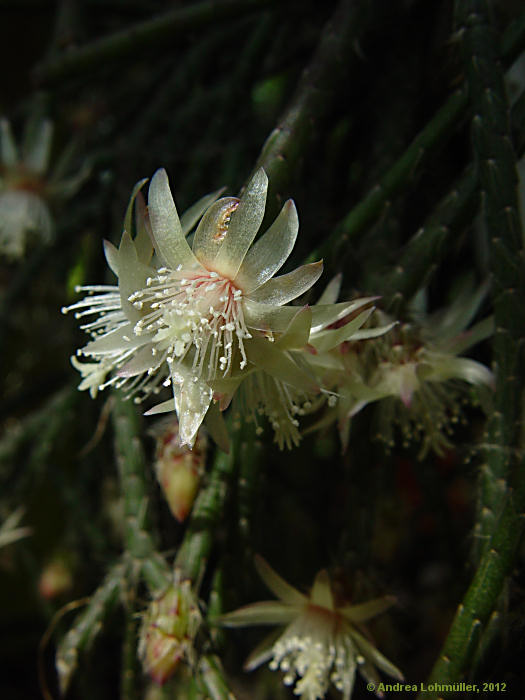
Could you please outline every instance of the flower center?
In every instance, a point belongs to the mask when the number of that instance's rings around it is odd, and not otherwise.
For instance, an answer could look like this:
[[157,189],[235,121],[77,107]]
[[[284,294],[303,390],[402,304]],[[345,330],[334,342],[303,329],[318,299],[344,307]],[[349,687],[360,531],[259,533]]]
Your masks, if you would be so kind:
[[173,270],[162,268],[155,277],[147,279],[147,288],[131,295],[129,299],[139,310],[147,305],[148,311],[136,324],[134,330],[135,334],[155,332],[154,341],[165,345],[168,363],[182,362],[193,349],[193,369],[200,376],[205,375],[207,380],[212,380],[219,370],[224,376],[231,371],[234,354],[238,347],[240,355],[239,365],[241,370],[246,367],[247,361],[243,340],[252,337],[245,325],[242,302],[242,290],[236,287],[233,282],[214,271],[187,271],[181,269]]

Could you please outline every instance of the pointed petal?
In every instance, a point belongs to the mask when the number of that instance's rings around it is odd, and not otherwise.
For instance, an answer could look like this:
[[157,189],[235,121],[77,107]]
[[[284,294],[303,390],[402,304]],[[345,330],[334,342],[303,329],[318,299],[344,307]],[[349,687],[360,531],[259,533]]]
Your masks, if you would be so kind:
[[147,178],[143,178],[134,185],[126,210],[124,221],[123,229],[128,232],[131,236],[133,233],[133,206],[136,198],[138,194],[144,185],[148,180]]
[[330,330],[323,330],[311,335],[309,343],[319,352],[325,352],[330,350],[345,341],[352,339],[357,330],[363,325],[375,309],[373,307],[362,312],[358,316],[348,323],[336,329]]
[[299,226],[297,211],[293,200],[288,200],[283,207],[275,221],[262,237],[252,246],[245,257],[235,281],[244,293],[249,293],[269,280],[282,266],[290,254],[295,244]]
[[19,157],[18,152],[9,121],[6,119],[1,119],[0,122],[1,146],[0,156],[3,165],[9,168],[17,164]]
[[386,325],[375,328],[365,329],[357,331],[352,335],[351,340],[354,341],[380,337],[388,332],[399,323],[397,320]]
[[149,216],[145,200],[141,192],[138,192],[135,204],[135,227],[136,233],[134,241],[138,259],[145,264],[150,264],[154,249],[153,246],[153,238]]
[[180,220],[182,231],[186,237],[204,213],[220,196],[224,192],[225,188],[223,187],[212,193],[208,194],[201,198],[181,215]]
[[108,265],[114,274],[118,277],[118,250],[109,240],[104,240],[103,243],[104,252]]
[[123,377],[131,377],[136,376],[148,371],[150,369],[154,370],[158,368],[163,361],[162,354],[158,355],[154,355],[152,351],[153,347],[150,343],[146,347],[142,348],[135,354],[131,360],[118,370],[117,375]]
[[288,624],[297,614],[297,610],[291,606],[279,601],[263,601],[241,607],[239,609],[221,616],[218,621],[222,626],[231,627],[261,625]]
[[180,222],[170,189],[167,175],[165,169],[159,169],[154,175],[149,188],[148,203],[148,208],[156,250],[163,261],[172,269],[176,269],[179,264],[185,267],[198,267],[198,264],[183,234]]
[[319,389],[312,376],[295,363],[287,352],[280,349],[270,342],[259,338],[253,338],[244,342],[246,353],[249,361],[269,374],[285,383],[295,387],[303,391],[311,393],[316,393]]
[[28,169],[33,172],[39,174],[45,173],[48,167],[50,158],[52,137],[53,137],[53,126],[50,120],[44,119],[30,125],[25,139],[23,160]]
[[310,600],[313,604],[327,609],[333,611],[335,607],[334,602],[329,575],[326,570],[322,570],[317,575],[314,581],[310,594]]
[[303,594],[284,580],[280,575],[276,573],[270,565],[260,556],[256,555],[254,559],[255,566],[259,575],[267,587],[282,601],[290,606],[301,606],[308,604],[308,598]]
[[232,214],[239,205],[239,199],[232,197],[225,197],[211,205],[202,218],[196,230],[193,242],[193,252],[201,264],[209,268],[213,265],[225,235],[228,235],[228,223]]
[[271,279],[250,294],[251,298],[256,301],[273,305],[282,305],[296,298],[308,290],[319,278],[323,270],[323,264],[321,261],[304,265],[287,274]]
[[278,640],[282,633],[282,629],[277,629],[265,637],[255,648],[246,660],[243,666],[245,671],[251,671],[267,661],[273,656],[273,647],[276,641]]
[[220,449],[229,455],[230,449],[230,445],[229,436],[225,420],[217,402],[213,400],[204,419],[204,423],[211,437]]
[[312,315],[311,308],[307,306],[299,309],[287,328],[283,334],[276,343],[276,347],[284,349],[298,349],[302,348],[308,344],[310,332]]
[[342,282],[342,274],[338,273],[329,283],[323,292],[317,303],[318,305],[331,304],[335,303],[339,295],[340,290]]
[[90,342],[81,350],[82,354],[86,356],[93,356],[107,354],[112,354],[118,351],[123,351],[138,347],[146,342],[144,337],[137,338],[133,332],[133,328],[131,324],[127,324],[101,336]]
[[145,416],[155,415],[167,412],[176,411],[175,403],[173,398],[156,405],[144,413]]
[[443,346],[439,344],[440,349],[444,349],[448,352],[451,352],[456,355],[461,354],[474,345],[492,336],[495,329],[494,317],[490,316],[476,324],[470,329],[461,333]]
[[495,388],[495,379],[493,373],[484,365],[476,361],[467,358],[448,356],[444,356],[437,358],[430,356],[429,359],[432,369],[428,376],[424,377],[429,381],[435,380],[440,381],[452,378],[460,379],[474,385],[479,384],[484,384],[491,388]]
[[344,606],[339,610],[347,620],[352,623],[360,623],[368,620],[384,612],[392,606],[397,600],[392,596],[385,596],[380,598],[374,599],[361,604]]
[[340,302],[335,304],[321,305],[317,304],[312,307],[312,333],[319,331],[363,307],[379,299],[379,297],[371,297],[363,298],[348,302]]
[[142,316],[139,310],[134,307],[132,303],[128,300],[133,293],[146,287],[146,280],[152,273],[152,269],[139,261],[136,249],[130,235],[125,231],[122,236],[118,252],[119,289],[121,297],[121,306],[128,319],[136,323]]
[[381,670],[389,675],[402,681],[404,677],[401,671],[376,649],[365,637],[355,630],[352,630],[352,637],[363,655],[368,660],[372,662]]
[[[248,327],[254,329],[266,332],[281,333],[285,332],[290,323],[296,314],[298,306],[274,306],[270,304],[264,304],[247,299],[243,299],[243,304],[245,321]],[[312,314],[315,314],[315,307],[312,307]]]
[[203,421],[212,399],[212,391],[208,385],[194,377],[190,371],[180,365],[173,364],[171,370],[172,381],[179,422],[179,439],[181,446],[186,445],[192,449],[199,428]]
[[241,198],[239,205],[231,217],[228,229],[214,263],[215,268],[220,274],[233,280],[236,276],[249,248],[259,229],[264,216],[268,183],[268,179],[264,171],[261,167],[254,175]]

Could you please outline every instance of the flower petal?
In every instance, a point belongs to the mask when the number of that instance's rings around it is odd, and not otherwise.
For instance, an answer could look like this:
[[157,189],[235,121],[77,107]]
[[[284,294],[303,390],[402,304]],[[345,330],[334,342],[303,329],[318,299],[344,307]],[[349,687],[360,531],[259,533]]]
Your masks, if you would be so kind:
[[241,266],[235,282],[245,293],[249,293],[263,284],[272,277],[282,266],[290,254],[295,244],[299,226],[297,211],[293,200],[287,200],[280,213],[266,233],[256,242],[248,252]]
[[156,248],[159,255],[170,268],[176,269],[178,265],[194,267],[198,264],[183,234],[181,225],[170,189],[167,175],[165,169],[159,169],[153,177],[149,188],[148,203],[148,209]]
[[1,147],[0,153],[2,164],[8,168],[10,168],[16,165],[19,159],[17,147],[13,135],[10,124],[7,119],[0,119],[0,131],[1,139],[0,143]]
[[375,309],[373,307],[362,312],[355,318],[344,325],[336,329],[324,330],[310,336],[310,344],[319,352],[327,352],[343,342],[352,339],[357,330],[363,325]]
[[360,623],[372,618],[384,612],[392,606],[397,600],[392,596],[385,596],[380,598],[374,599],[361,604],[345,606],[339,609],[343,616],[351,623]]
[[263,639],[250,654],[246,660],[243,667],[245,671],[251,671],[267,661],[273,656],[273,646],[282,634],[282,630],[278,629],[272,632]]
[[212,391],[206,383],[197,379],[192,373],[181,365],[172,364],[171,373],[176,408],[179,421],[179,437],[180,445],[192,448],[196,438],[197,432],[203,421],[212,400]]
[[228,234],[228,226],[231,215],[239,205],[239,199],[232,197],[225,197],[211,205],[202,218],[196,230],[193,242],[193,252],[201,264],[209,268],[213,265],[221,245],[224,236]]
[[304,265],[287,274],[271,279],[250,294],[252,299],[261,303],[265,303],[275,305],[283,305],[292,300],[295,299],[308,290],[319,278],[323,270],[323,264],[321,261]]
[[284,349],[298,349],[302,348],[308,344],[310,333],[312,314],[310,307],[306,306],[299,309],[287,328],[283,334],[276,343],[276,347]]
[[378,297],[367,297],[348,302],[340,302],[335,304],[321,305],[317,304],[312,307],[312,327],[311,332],[314,333],[323,329],[348,315],[380,298]]
[[23,151],[23,160],[29,171],[39,174],[45,173],[48,168],[51,150],[51,145],[53,133],[53,126],[51,121],[44,119],[33,123],[28,126]]
[[233,280],[236,276],[249,248],[259,229],[264,216],[268,183],[268,179],[264,171],[261,167],[249,182],[237,208],[231,217],[228,229],[214,263],[214,267],[220,274]]
[[224,187],[206,195],[201,198],[181,215],[180,220],[182,231],[186,237],[204,213],[220,196],[224,191]]
[[131,360],[118,370],[117,375],[123,377],[131,377],[139,375],[150,370],[155,370],[163,363],[163,355],[159,353],[156,356],[153,352],[153,345],[149,343],[146,347],[142,348],[135,354]]
[[335,605],[329,576],[326,570],[322,570],[317,575],[314,581],[310,594],[310,600],[312,604],[334,611]]
[[217,620],[222,626],[231,627],[259,625],[288,624],[297,614],[297,609],[280,601],[264,601],[244,606],[232,612],[223,615]]
[[248,360],[269,374],[287,384],[306,392],[316,393],[319,389],[311,375],[296,364],[287,352],[280,349],[268,341],[260,338],[253,338],[244,342]]
[[118,259],[119,289],[121,297],[121,307],[128,319],[135,322],[141,318],[141,314],[128,299],[133,293],[146,287],[146,280],[152,273],[152,269],[139,261],[136,249],[130,235],[125,231],[122,236],[118,251]]
[[[243,299],[243,303],[244,317],[248,327],[254,329],[267,332],[282,333],[285,331],[297,312],[298,307],[288,306],[277,307],[269,304],[264,304],[247,299]],[[316,311],[314,306],[311,313]]]
[[167,412],[176,411],[175,402],[173,398],[172,398],[168,400],[156,405],[144,413],[145,416],[155,415]]
[[352,637],[361,652],[366,659],[373,662],[378,668],[389,675],[402,681],[404,677],[401,671],[384,656],[362,635],[358,632],[352,629]]
[[259,575],[267,587],[282,601],[290,606],[300,606],[308,604],[308,598],[294,587],[288,583],[259,555],[255,555],[254,560],[255,566]]
[[331,304],[335,303],[339,294],[342,282],[342,274],[338,273],[329,283],[323,292],[317,303],[318,305]]
[[108,265],[114,274],[118,277],[118,250],[109,240],[104,240],[103,243],[104,252]]

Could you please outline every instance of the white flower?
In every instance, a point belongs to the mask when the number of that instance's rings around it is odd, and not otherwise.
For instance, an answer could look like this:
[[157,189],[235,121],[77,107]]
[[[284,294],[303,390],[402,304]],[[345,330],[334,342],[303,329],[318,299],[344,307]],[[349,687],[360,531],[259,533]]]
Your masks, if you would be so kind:
[[[306,700],[320,700],[325,697],[331,683],[343,694],[344,700],[349,700],[354,686],[356,670],[376,687],[380,680],[376,667],[395,678],[403,680],[401,672],[376,649],[369,639],[362,623],[386,610],[395,601],[389,596],[354,605],[341,605],[336,601],[328,574],[323,570],[316,577],[309,595],[304,595],[285,581],[260,557],[256,557],[256,567],[267,587],[278,597],[280,601],[266,601],[248,605],[219,618],[219,622],[225,626],[286,625],[283,633],[263,642],[248,658],[244,668],[251,670],[268,660],[271,669],[284,671],[284,685],[294,685],[294,693]],[[375,691],[380,698],[382,693]]]
[[[148,216],[139,216],[138,234],[134,241],[126,231],[118,249],[106,243],[106,255],[109,265],[119,278],[118,288],[99,286],[83,287],[92,295],[65,310],[77,309],[77,316],[98,315],[95,320],[83,326],[94,339],[79,352],[102,363],[101,368],[85,369],[84,387],[93,386],[100,374],[112,366],[112,377],[98,388],[113,384],[126,387],[130,394],[158,392],[162,385],[172,384],[174,398],[155,407],[149,414],[176,409],[179,418],[181,443],[190,446],[216,392],[221,393],[221,381],[232,380],[235,385],[257,367],[295,386],[314,388],[314,381],[286,352],[287,345],[277,341],[296,332],[298,308],[285,305],[309,289],[322,273],[322,262],[305,265],[285,275],[274,277],[292,251],[298,231],[298,218],[294,203],[289,199],[271,227],[252,245],[263,219],[268,182],[263,169],[254,175],[241,199],[229,197],[199,203],[179,221],[165,171],[158,170],[149,187]],[[200,217],[204,209],[190,248],[185,235]],[[308,337],[310,316],[301,319],[301,333]],[[147,233],[149,226],[156,254],[152,261],[152,250]],[[143,183],[139,183],[132,197],[133,201]],[[126,219],[132,220],[130,208]]]
[[54,224],[49,205],[72,196],[87,176],[89,168],[85,167],[72,177],[64,177],[72,153],[67,151],[50,172],[50,161],[53,126],[49,120],[41,119],[31,120],[27,126],[23,146],[20,152],[14,140],[9,123],[6,119],[0,119],[0,252],[12,259],[19,258],[24,254],[28,236],[39,236],[45,244],[51,242],[54,230]]

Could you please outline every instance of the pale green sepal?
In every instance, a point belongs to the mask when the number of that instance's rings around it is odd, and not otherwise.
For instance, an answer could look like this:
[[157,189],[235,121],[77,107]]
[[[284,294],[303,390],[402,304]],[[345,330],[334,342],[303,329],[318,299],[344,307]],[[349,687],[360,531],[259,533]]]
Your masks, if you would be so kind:
[[319,352],[327,352],[343,342],[352,339],[358,330],[366,321],[374,311],[374,307],[364,311],[351,321],[339,328],[321,331],[310,337],[310,344]]
[[392,606],[396,601],[393,596],[385,596],[361,604],[345,606],[339,609],[343,616],[351,623],[361,623],[378,615],[384,612]]
[[7,119],[3,118],[0,121],[1,147],[0,155],[2,163],[6,168],[10,168],[18,164],[19,156],[16,144],[12,132],[11,127]]
[[148,180],[148,178],[143,178],[134,185],[126,210],[125,214],[123,228],[125,232],[126,230],[131,237],[134,233],[133,228],[133,211],[135,200],[138,194],[142,188]]
[[181,215],[180,219],[181,227],[184,236],[187,236],[204,213],[220,196],[224,192],[225,188],[223,187],[214,192],[206,195],[201,198]]
[[215,269],[223,276],[233,280],[236,276],[249,248],[257,233],[264,217],[268,184],[268,177],[261,167],[249,182],[237,208],[232,214],[226,235],[215,260]]
[[258,625],[263,625],[286,624],[292,621],[297,615],[297,609],[278,601],[264,601],[244,606],[232,612],[222,615],[217,621],[221,626],[232,627]]
[[103,245],[105,257],[108,265],[114,274],[118,277],[118,259],[119,257],[118,250],[109,240],[104,240]]
[[139,261],[147,265],[151,263],[151,259],[154,251],[153,244],[153,238],[145,199],[140,191],[137,195],[135,203],[135,223],[136,235],[134,239],[134,243]]
[[212,401],[204,419],[204,423],[211,437],[217,446],[224,452],[229,454],[230,450],[230,443],[228,429],[221,410],[220,411],[219,405],[216,401]]
[[308,604],[308,598],[294,587],[287,583],[260,555],[255,555],[254,560],[255,566],[259,575],[267,587],[281,600],[291,606],[299,606]]
[[392,677],[396,678],[401,681],[404,679],[402,672],[384,656],[362,635],[358,632],[352,629],[352,637],[359,648],[365,657],[373,660],[377,667]]
[[298,297],[312,287],[322,274],[324,264],[321,261],[304,265],[284,275],[270,279],[264,284],[252,292],[250,296],[254,300],[260,303],[264,303],[281,306]]
[[[280,333],[285,332],[288,326],[297,312],[298,307],[288,306],[276,307],[270,304],[264,304],[247,299],[243,299],[244,313],[244,317],[248,327],[265,332]],[[312,314],[315,315],[315,307],[312,307]]]
[[51,145],[53,134],[53,126],[50,120],[44,119],[41,119],[28,125],[23,151],[23,161],[28,170],[32,172],[40,175],[45,173],[48,167],[51,153]]
[[142,348],[135,354],[131,360],[118,370],[117,375],[123,377],[133,377],[148,371],[149,370],[155,371],[162,364],[163,360],[162,354],[155,355],[152,353],[153,345],[149,344],[146,347]]
[[467,358],[444,355],[436,355],[429,353],[428,358],[431,368],[430,373],[424,377],[429,381],[443,381],[447,379],[460,379],[474,385],[479,384],[487,385],[491,388],[495,388],[495,381],[493,373],[484,365],[476,361]]
[[176,208],[170,189],[167,175],[165,169],[159,169],[153,177],[149,188],[148,203],[148,208],[156,250],[162,260],[172,269],[176,269],[179,264],[185,267],[199,267],[199,264],[192,252],[183,234]]
[[335,605],[331,587],[330,579],[327,570],[321,570],[316,576],[310,594],[310,600],[312,604],[325,608],[332,611],[335,609]]
[[266,232],[249,250],[239,270],[235,282],[245,293],[249,293],[256,289],[269,280],[282,266],[290,254],[295,244],[299,226],[298,214],[293,200],[288,200],[284,205],[275,221]]
[[489,286],[487,283],[480,285],[478,289],[472,291],[471,285],[468,281],[457,294],[452,304],[442,313],[434,314],[428,318],[433,322],[433,326],[439,326],[441,339],[447,339],[454,338],[467,328],[479,309],[488,292]]
[[187,369],[174,363],[171,368],[171,374],[175,401],[179,422],[179,439],[181,446],[187,445],[191,449],[196,439],[197,432],[203,421],[212,400],[212,390],[207,384],[196,377]]
[[494,316],[490,316],[474,325],[471,329],[464,331],[454,338],[445,344],[440,343],[439,348],[455,354],[461,354],[474,345],[485,340],[493,335],[495,329]]
[[163,413],[175,411],[176,410],[175,403],[174,399],[172,398],[168,400],[160,403],[151,408],[143,414],[146,416],[155,415]]
[[334,304],[338,298],[342,282],[342,274],[338,273],[329,283],[323,292],[317,303],[319,305]]
[[259,338],[253,338],[244,342],[246,352],[248,360],[274,377],[282,381],[303,391],[315,393],[319,388],[309,374],[298,366],[290,357],[286,352],[280,349],[270,342]]
[[130,323],[115,329],[89,342],[82,350],[82,354],[86,356],[101,354],[112,354],[118,350],[131,349],[139,346],[144,343],[144,338],[137,338],[133,332],[133,327]]
[[369,328],[360,330],[353,334],[351,339],[352,341],[363,340],[379,337],[385,334],[391,330],[400,322],[395,321],[383,326],[373,328]]
[[310,333],[312,314],[311,308],[307,306],[299,309],[287,328],[283,334],[276,343],[276,347],[283,349],[299,349],[305,347],[308,343]]
[[224,236],[229,235],[228,226],[229,219],[233,211],[239,204],[239,199],[232,197],[225,197],[212,204],[204,214],[197,227],[192,244],[193,252],[198,259],[204,266],[209,267],[213,265],[221,245]]
[[139,261],[136,249],[129,234],[126,230],[122,236],[120,245],[118,251],[119,256],[118,259],[119,289],[121,297],[121,306],[127,318],[133,322],[137,322],[142,316],[129,300],[130,295],[146,287],[146,280],[152,273],[152,269]]
[[243,667],[245,671],[252,671],[270,659],[273,655],[273,646],[282,634],[282,630],[278,629],[266,636],[255,648],[250,654],[246,660]]
[[315,333],[332,324],[340,320],[346,316],[375,301],[379,298],[378,296],[358,299],[354,301],[346,302],[341,302],[334,304],[321,305],[317,304],[312,307],[312,327],[311,332]]

